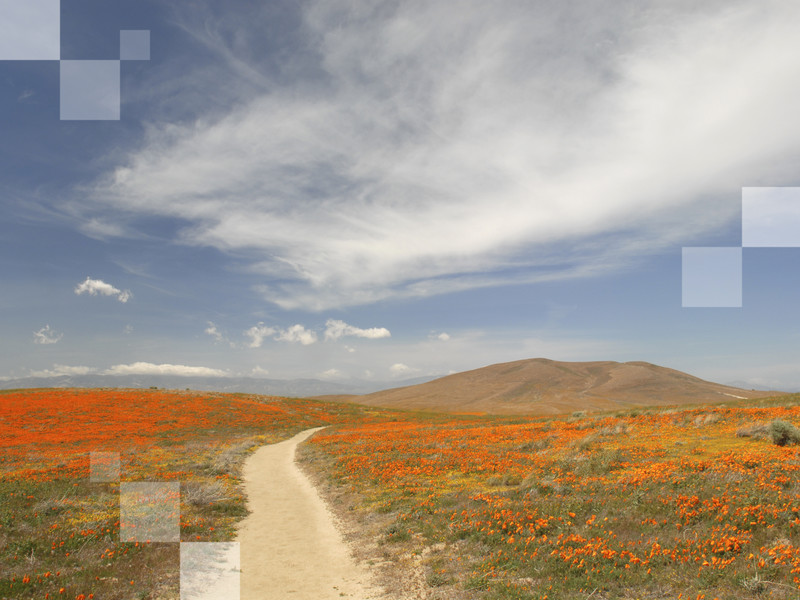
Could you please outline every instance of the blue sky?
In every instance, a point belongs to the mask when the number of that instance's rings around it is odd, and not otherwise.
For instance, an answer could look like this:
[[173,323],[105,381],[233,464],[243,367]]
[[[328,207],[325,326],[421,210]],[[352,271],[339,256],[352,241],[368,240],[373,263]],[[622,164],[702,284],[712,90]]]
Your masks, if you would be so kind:
[[61,0],[61,59],[117,60],[120,30],[150,29],[150,61],[122,61],[120,121],[60,121],[58,61],[0,61],[0,278],[0,378],[77,373],[184,373],[387,380],[443,374],[516,359],[543,357],[561,360],[645,360],[717,380],[800,390],[797,308],[800,291],[799,249],[743,249],[743,308],[681,308],[681,247],[741,245],[741,187],[800,185],[800,118],[800,45],[794,33],[800,7],[786,2],[608,2],[602,9],[589,2],[376,2],[367,0],[183,2]]

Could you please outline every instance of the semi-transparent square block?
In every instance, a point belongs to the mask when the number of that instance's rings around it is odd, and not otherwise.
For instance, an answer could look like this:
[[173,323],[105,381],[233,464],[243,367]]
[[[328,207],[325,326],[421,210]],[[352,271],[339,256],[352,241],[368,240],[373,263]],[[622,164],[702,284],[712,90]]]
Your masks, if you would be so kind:
[[238,542],[192,543],[183,542],[180,546],[180,600],[237,600],[240,596],[240,548]]
[[0,0],[0,60],[60,60],[60,0]]
[[176,482],[122,482],[120,486],[120,540],[124,542],[180,542],[180,485]]
[[120,120],[120,60],[79,60],[69,61],[65,60],[60,63],[61,84],[60,99],[60,119],[65,120]]
[[742,187],[742,244],[746,247],[800,247],[800,187]]
[[120,457],[119,453],[113,452],[90,452],[90,482],[118,482],[120,478]]
[[742,249],[738,247],[683,247],[682,252],[682,307],[742,307]]
[[122,30],[120,33],[120,60],[150,60],[150,30]]

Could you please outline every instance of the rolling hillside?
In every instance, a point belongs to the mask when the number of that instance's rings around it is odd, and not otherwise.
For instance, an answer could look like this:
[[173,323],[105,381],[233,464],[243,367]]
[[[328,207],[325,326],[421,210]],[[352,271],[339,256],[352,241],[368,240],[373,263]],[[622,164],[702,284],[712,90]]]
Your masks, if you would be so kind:
[[706,381],[679,371],[644,362],[563,362],[537,358],[493,365],[444,377],[422,384],[386,390],[359,396],[341,396],[337,399],[380,407],[417,410],[431,410],[456,413],[481,412],[496,414],[555,414],[581,410],[609,410],[639,406],[704,403],[741,398],[767,397],[778,393],[742,389]]

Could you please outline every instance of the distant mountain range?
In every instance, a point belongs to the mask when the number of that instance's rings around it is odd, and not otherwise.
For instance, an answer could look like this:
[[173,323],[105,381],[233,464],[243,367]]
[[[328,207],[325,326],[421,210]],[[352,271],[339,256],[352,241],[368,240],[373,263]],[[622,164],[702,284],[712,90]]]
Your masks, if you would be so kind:
[[185,389],[278,396],[316,398],[390,408],[458,413],[476,412],[495,414],[554,414],[585,410],[611,410],[641,406],[710,403],[742,398],[756,398],[777,395],[783,393],[712,383],[676,370],[644,362],[562,362],[539,358],[492,365],[439,378],[424,377],[391,382],[358,380],[330,381],[315,379],[274,379],[243,377],[207,377],[164,375],[67,375],[55,377],[32,377],[0,381],[0,389],[27,388],[142,388]]
[[434,377],[422,377],[392,382],[375,382],[362,380],[332,381],[313,379],[294,379],[288,380],[245,377],[207,377],[164,375],[102,375],[90,374],[49,377],[29,377],[0,381],[0,389],[33,388],[146,388],[155,387],[167,389],[184,389],[294,397],[310,397],[331,394],[364,394],[398,386],[409,386],[429,381]]
[[644,362],[562,362],[538,358],[493,365],[444,377],[420,384],[375,392],[366,395],[329,397],[332,399],[388,408],[460,413],[475,412],[498,414],[556,414],[582,410],[612,410],[643,406],[708,403],[773,396],[781,393],[728,386],[703,380],[679,371]]

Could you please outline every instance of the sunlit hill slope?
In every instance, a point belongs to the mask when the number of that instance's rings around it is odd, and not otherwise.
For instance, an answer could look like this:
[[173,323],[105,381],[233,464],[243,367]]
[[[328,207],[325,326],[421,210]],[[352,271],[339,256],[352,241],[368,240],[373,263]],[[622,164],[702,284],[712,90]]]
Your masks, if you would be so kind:
[[496,414],[555,414],[581,410],[609,410],[639,406],[690,404],[772,396],[777,392],[747,390],[706,381],[680,371],[644,362],[563,362],[537,358],[493,365],[447,376],[422,384],[391,389],[360,396],[340,396],[335,398],[367,405],[400,409],[441,411],[454,413],[473,412]]

